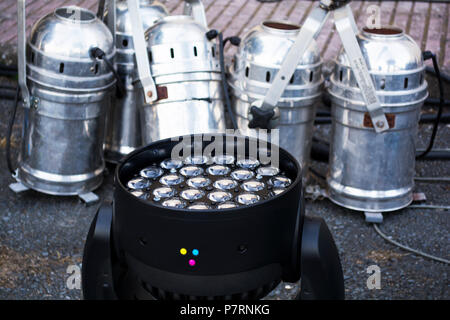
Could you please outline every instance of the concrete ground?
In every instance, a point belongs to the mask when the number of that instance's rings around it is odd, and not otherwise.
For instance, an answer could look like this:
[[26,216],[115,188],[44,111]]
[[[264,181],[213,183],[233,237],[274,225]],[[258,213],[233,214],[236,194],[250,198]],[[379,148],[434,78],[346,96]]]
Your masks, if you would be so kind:
[[[75,197],[53,197],[30,191],[17,195],[9,190],[8,185],[13,181],[6,168],[5,155],[5,139],[7,124],[13,105],[12,101],[3,99],[0,103],[0,299],[80,299],[82,291],[75,289],[71,290],[66,287],[68,265],[81,265],[84,242],[91,221],[96,211],[96,206],[87,207]],[[450,299],[449,280],[450,267],[404,251],[386,242],[374,230],[373,226],[365,222],[363,214],[338,207],[327,200],[306,201],[307,215],[324,217],[333,235],[340,253],[344,272],[347,299]],[[407,208],[398,212],[385,214],[383,224],[379,227],[394,239],[409,246],[440,257],[450,259],[450,243],[449,238],[450,220],[449,211]],[[310,7],[310,2],[285,0],[278,4],[264,4],[251,0],[246,4],[242,1],[205,1],[211,26],[225,29],[228,34],[240,34],[257,22],[269,17],[288,17],[296,22]],[[425,40],[425,44],[432,43],[441,55],[440,61],[445,65],[449,63],[447,33],[449,4],[430,6],[422,3],[400,2],[395,4],[396,16],[405,17],[401,22],[414,31],[423,12],[431,14],[438,22],[431,19],[428,31],[420,30],[414,33],[417,41]],[[424,192],[427,197],[427,204],[450,205],[450,183],[425,183],[419,182],[416,187],[416,192]],[[416,176],[450,177],[450,161],[421,161],[416,164]],[[366,271],[370,265],[378,265],[381,270],[381,290],[369,290],[366,285],[368,275]],[[269,299],[289,299],[296,295],[298,284],[283,284],[270,294]],[[441,125],[436,143],[436,148],[449,148],[450,125]],[[104,200],[112,200],[112,175],[107,173],[103,186],[96,192]],[[15,155],[20,144],[21,112],[19,112],[13,135],[13,149]],[[327,43],[325,57],[337,50],[334,33],[328,40],[329,28],[321,43]],[[419,147],[424,147],[431,133],[431,125],[421,125]],[[4,8],[6,2],[16,2],[11,0],[0,2],[0,23],[10,23],[3,18],[12,12],[10,7]],[[314,135],[329,140],[329,125],[318,126]],[[165,1],[174,12],[181,11],[181,1]],[[322,173],[326,173],[326,164],[313,162],[314,169]],[[437,97],[435,80],[430,79],[432,97]],[[0,41],[7,53],[14,49],[9,43]],[[362,12],[364,6],[354,0],[353,7]],[[0,85],[16,85],[8,80],[0,78]],[[42,6],[34,15],[42,15],[46,7]],[[6,61],[14,55],[4,53],[2,60]],[[94,6],[94,0],[81,2]],[[440,28],[446,32],[432,31],[432,28]],[[52,0],[44,2],[49,6],[56,2]],[[383,8],[387,9],[390,4],[383,3]],[[310,184],[319,184],[311,179]],[[444,45],[439,41],[444,37]]]
[[[51,197],[31,191],[16,195],[7,186],[13,181],[7,170],[5,160],[5,145],[6,121],[0,121],[0,299],[80,299],[81,290],[69,290],[66,285],[69,274],[65,273],[69,265],[81,265],[84,240],[97,206],[87,207],[75,197]],[[309,201],[306,205],[307,215],[323,217],[331,230],[340,253],[344,272],[347,299],[449,299],[449,265],[432,261],[404,251],[388,243],[377,235],[371,225],[365,222],[363,214],[338,207],[327,200]],[[405,209],[398,212],[386,214],[381,229],[394,239],[409,246],[446,259],[450,259],[450,243],[449,239],[450,219],[449,211],[422,209]],[[416,191],[425,193],[428,199],[427,204],[450,205],[450,183],[442,183],[417,183]],[[450,176],[450,161],[422,161],[417,163],[416,176],[439,177]],[[366,283],[368,276],[366,269],[373,264],[381,267],[381,290],[368,290]],[[283,284],[269,295],[269,299],[291,299],[296,293],[299,285]],[[96,192],[104,200],[112,200],[112,175],[107,173],[103,186]],[[450,126],[440,126],[436,147],[448,149]],[[8,120],[13,103],[9,100],[0,100],[0,119]],[[21,113],[18,114],[13,137],[13,149],[16,154],[20,141]],[[423,125],[420,131],[420,147],[430,137],[431,125]],[[328,138],[329,126],[322,125],[316,129],[316,136]],[[326,164],[313,162],[315,169],[325,174]],[[311,179],[312,184],[318,183]]]

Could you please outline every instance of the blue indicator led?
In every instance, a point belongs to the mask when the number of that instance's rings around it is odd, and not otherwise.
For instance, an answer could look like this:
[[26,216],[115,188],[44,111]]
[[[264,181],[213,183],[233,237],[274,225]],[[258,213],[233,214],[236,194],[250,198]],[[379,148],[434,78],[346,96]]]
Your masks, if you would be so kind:
[[195,249],[192,251],[192,253],[194,256],[198,256],[199,254],[199,250]]

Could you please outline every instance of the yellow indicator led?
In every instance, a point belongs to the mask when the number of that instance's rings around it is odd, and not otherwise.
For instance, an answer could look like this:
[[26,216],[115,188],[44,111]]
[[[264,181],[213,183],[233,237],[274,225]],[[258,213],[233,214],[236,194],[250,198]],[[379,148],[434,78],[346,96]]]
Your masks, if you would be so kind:
[[186,255],[187,253],[187,249],[183,248],[180,250],[181,255]]

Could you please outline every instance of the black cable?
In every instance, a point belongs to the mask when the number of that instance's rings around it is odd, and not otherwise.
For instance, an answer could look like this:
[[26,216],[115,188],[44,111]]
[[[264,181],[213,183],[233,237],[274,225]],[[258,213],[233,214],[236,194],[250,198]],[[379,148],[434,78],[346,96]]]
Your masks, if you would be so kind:
[[98,18],[103,21],[103,20],[105,13],[105,0],[99,0],[97,12],[97,18]]
[[16,90],[16,94],[13,109],[12,115],[11,115],[7,130],[6,141],[6,158],[8,169],[11,173],[11,174],[15,174],[15,171],[12,163],[11,152],[11,140],[13,128],[17,111],[19,101],[20,93],[20,87],[18,86]]
[[440,101],[437,116],[434,125],[431,137],[428,146],[424,152],[416,157],[418,159],[422,158],[428,154],[432,150],[439,125],[443,111],[444,105],[444,89],[442,80],[437,59],[435,54],[429,51],[425,51],[423,54],[424,60],[432,59],[433,65],[438,82],[439,86],[439,97]]
[[[434,98],[430,97],[425,100],[425,105],[435,105],[440,103],[440,99],[438,98]],[[446,106],[450,106],[450,100],[444,100],[444,105]],[[441,75],[442,77],[442,74]]]
[[206,37],[211,40],[217,37],[219,38],[219,45],[220,65],[222,81],[223,91],[224,92],[225,104],[234,130],[238,130],[238,127],[235,116],[231,107],[231,103],[229,95],[229,89],[227,80],[226,75],[225,66],[224,47],[224,43],[223,34],[214,29],[206,32]]
[[106,55],[104,51],[97,47],[90,49],[90,53],[93,58],[99,59],[105,61],[105,62],[107,66],[114,75],[117,81],[117,96],[118,98],[122,98],[126,94],[126,90],[124,85],[120,77],[115,69],[113,64],[109,60]]
[[[443,80],[449,83],[450,83],[450,75],[446,73],[442,72],[440,72],[440,75]],[[435,71],[434,67],[427,66],[426,68],[426,72],[427,72],[436,76],[437,76],[436,69]]]

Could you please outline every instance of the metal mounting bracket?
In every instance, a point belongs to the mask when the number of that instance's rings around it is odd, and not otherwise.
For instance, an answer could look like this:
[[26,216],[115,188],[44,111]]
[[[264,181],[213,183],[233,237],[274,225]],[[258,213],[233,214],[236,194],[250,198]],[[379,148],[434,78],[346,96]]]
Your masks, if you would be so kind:
[[201,0],[185,0],[184,13],[182,14],[192,16],[194,20],[198,22],[206,28],[208,28],[208,25],[205,11],[204,6]]
[[144,96],[146,104],[150,104],[158,100],[157,90],[151,72],[148,54],[141,17],[139,10],[139,5],[137,0],[127,0],[129,12],[131,20],[134,47],[139,77],[144,91]]
[[31,100],[30,93],[27,86],[26,58],[26,5],[25,0],[17,0],[18,18],[18,82],[23,99],[23,103],[24,107],[29,108],[31,105]]
[[351,66],[369,113],[376,132],[382,132],[389,129],[389,124],[378,99],[374,85],[366,63],[356,38],[356,36],[359,32],[357,27],[348,1],[330,1],[320,1],[319,5],[315,8],[307,18],[283,62],[281,67],[276,76],[263,101],[256,101],[252,106],[260,107],[264,109],[274,109],[287,86],[298,64],[301,60],[307,49],[318,35],[322,29],[331,11],[334,11],[335,24],[338,31],[346,53],[349,59]]

